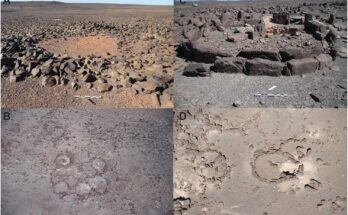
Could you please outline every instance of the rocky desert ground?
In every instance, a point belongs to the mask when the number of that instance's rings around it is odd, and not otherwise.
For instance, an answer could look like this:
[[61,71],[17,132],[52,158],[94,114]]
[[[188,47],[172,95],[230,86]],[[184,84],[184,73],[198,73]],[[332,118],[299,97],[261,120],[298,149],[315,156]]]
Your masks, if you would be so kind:
[[1,204],[1,214],[6,215],[35,214],[48,215],[59,215],[64,214],[85,215],[89,214],[102,215],[172,214],[173,146],[172,111],[166,109],[160,110],[136,110],[114,109],[110,110],[92,109],[86,110],[66,109],[6,110],[2,109],[2,114],[6,112],[10,113],[11,119],[6,121],[2,117],[1,186],[2,193]]
[[[346,192],[347,188],[346,125],[346,109],[243,109],[206,109],[176,110],[174,140],[174,206],[175,214],[182,215],[244,215],[248,214],[273,215],[277,214],[290,215],[298,214],[317,215],[343,215],[347,213],[347,199]],[[186,120],[177,120],[182,113],[186,113]]]
[[199,4],[176,4],[174,14],[174,44],[176,51],[176,56],[174,66],[175,72],[175,106],[182,108],[201,106],[206,107],[294,107],[298,108],[309,107],[346,107],[347,83],[347,1],[319,1],[277,1],[199,2]]
[[56,2],[36,2],[24,3],[12,2],[12,4],[2,4],[1,15],[1,48],[2,108],[79,107],[95,107],[93,106],[132,108],[145,107],[149,108],[164,107],[172,107],[173,71],[172,66],[174,49],[172,43],[173,8],[169,6],[152,6],[93,4],[72,4]]

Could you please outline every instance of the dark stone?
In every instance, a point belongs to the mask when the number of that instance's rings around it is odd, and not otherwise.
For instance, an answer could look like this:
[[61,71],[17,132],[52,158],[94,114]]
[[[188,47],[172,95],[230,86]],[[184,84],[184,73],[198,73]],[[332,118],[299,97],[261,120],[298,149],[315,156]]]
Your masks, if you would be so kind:
[[95,76],[89,73],[88,73],[83,77],[83,81],[88,83],[96,81],[97,79]]
[[281,58],[283,62],[288,61],[292,59],[299,59],[313,57],[318,55],[323,52],[323,51],[322,47],[318,46],[311,46],[313,47],[302,48],[294,47],[290,47],[282,49],[279,52],[281,56]]
[[245,66],[245,74],[250,75],[257,75],[274,76],[278,76],[282,75],[282,72],[285,66],[284,64],[280,62],[263,59],[260,58],[256,58],[256,59],[247,60]]
[[328,22],[329,24],[333,25],[335,22],[335,15],[334,14],[330,14],[330,16]]
[[190,52],[190,58],[195,61],[197,62],[210,63],[214,63],[218,56],[219,57],[231,57],[232,55],[232,53],[226,52],[219,49],[219,47],[208,47],[203,44],[200,40],[193,42],[192,44]]
[[237,18],[239,21],[244,19],[245,17],[245,12],[241,11],[238,11]]
[[185,67],[183,74],[184,76],[191,77],[204,77],[211,76],[211,71],[202,64],[196,63],[194,64],[189,64],[189,65]]
[[316,102],[320,102],[320,98],[315,95],[316,94],[311,93],[309,94],[312,99]]
[[213,67],[213,71],[221,73],[241,73],[243,72],[246,60],[247,59],[236,57],[229,57],[227,58],[218,58],[215,62]]
[[9,68],[13,68],[15,65],[15,60],[17,59],[13,58],[4,57],[4,55],[1,59],[1,65],[3,66],[5,65]]
[[301,59],[293,59],[287,62],[287,66],[291,72],[292,75],[301,75],[307,73],[312,73],[316,71],[318,69],[319,65],[319,61],[313,58],[305,58]]
[[277,50],[256,50],[251,49],[247,50],[242,50],[237,56],[237,57],[241,57],[249,59],[259,58],[266,59],[274,61],[280,61],[281,59],[281,58]]
[[277,24],[279,24],[288,25],[290,22],[290,14],[285,12],[280,12],[282,13],[273,13],[273,16],[272,21]]

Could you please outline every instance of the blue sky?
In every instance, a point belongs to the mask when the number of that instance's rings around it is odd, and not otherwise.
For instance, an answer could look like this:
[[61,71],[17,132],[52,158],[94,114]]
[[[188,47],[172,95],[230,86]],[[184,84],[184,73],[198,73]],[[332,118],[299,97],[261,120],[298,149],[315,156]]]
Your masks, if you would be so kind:
[[[106,3],[125,4],[133,4],[152,5],[173,5],[173,0],[56,0],[58,1],[70,3]],[[11,0],[12,2],[21,1],[31,1],[29,0]],[[46,1],[44,0],[35,0],[38,1]]]

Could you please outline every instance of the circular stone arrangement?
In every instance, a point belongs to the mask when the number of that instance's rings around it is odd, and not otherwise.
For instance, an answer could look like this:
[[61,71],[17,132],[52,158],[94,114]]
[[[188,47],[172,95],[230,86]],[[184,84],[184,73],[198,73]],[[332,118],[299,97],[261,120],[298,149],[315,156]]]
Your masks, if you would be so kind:
[[103,194],[107,191],[108,182],[104,175],[107,170],[107,166],[105,161],[100,158],[96,158],[92,159],[88,162],[82,163],[75,163],[73,160],[73,155],[70,153],[61,153],[56,156],[55,162],[56,168],[53,172],[51,176],[52,190],[56,194],[61,198],[71,201],[82,201],[92,195]]
[[[120,91],[127,90],[136,94],[151,94],[161,106],[171,106],[172,101],[173,71],[171,67],[173,61],[172,56],[173,51],[170,47],[170,25],[164,22],[151,19],[147,20],[134,20],[128,23],[84,21],[79,22],[71,21],[50,24],[27,20],[29,21],[4,26],[1,42],[2,47],[1,66],[1,76],[8,79],[12,83],[18,82],[28,79],[39,79],[39,84],[49,87],[60,85],[77,90],[81,88],[90,89],[99,93],[103,93],[114,90]],[[153,22],[158,23],[152,26]]]

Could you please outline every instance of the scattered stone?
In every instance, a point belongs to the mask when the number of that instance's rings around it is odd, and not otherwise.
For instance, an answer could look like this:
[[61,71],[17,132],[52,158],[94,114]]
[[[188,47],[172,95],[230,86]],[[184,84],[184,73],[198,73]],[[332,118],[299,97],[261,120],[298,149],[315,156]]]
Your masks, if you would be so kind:
[[145,82],[136,82],[136,84],[140,86],[144,93],[149,94],[154,92],[158,90],[159,87],[157,83],[148,81],[143,81]]
[[35,68],[31,70],[31,73],[32,77],[39,77],[41,73],[40,69],[39,68]]
[[79,85],[74,81],[72,81],[71,84],[72,89],[77,90],[79,89]]
[[96,83],[97,91],[100,93],[102,93],[110,91],[112,88],[112,86],[106,83],[98,83],[97,85]]

